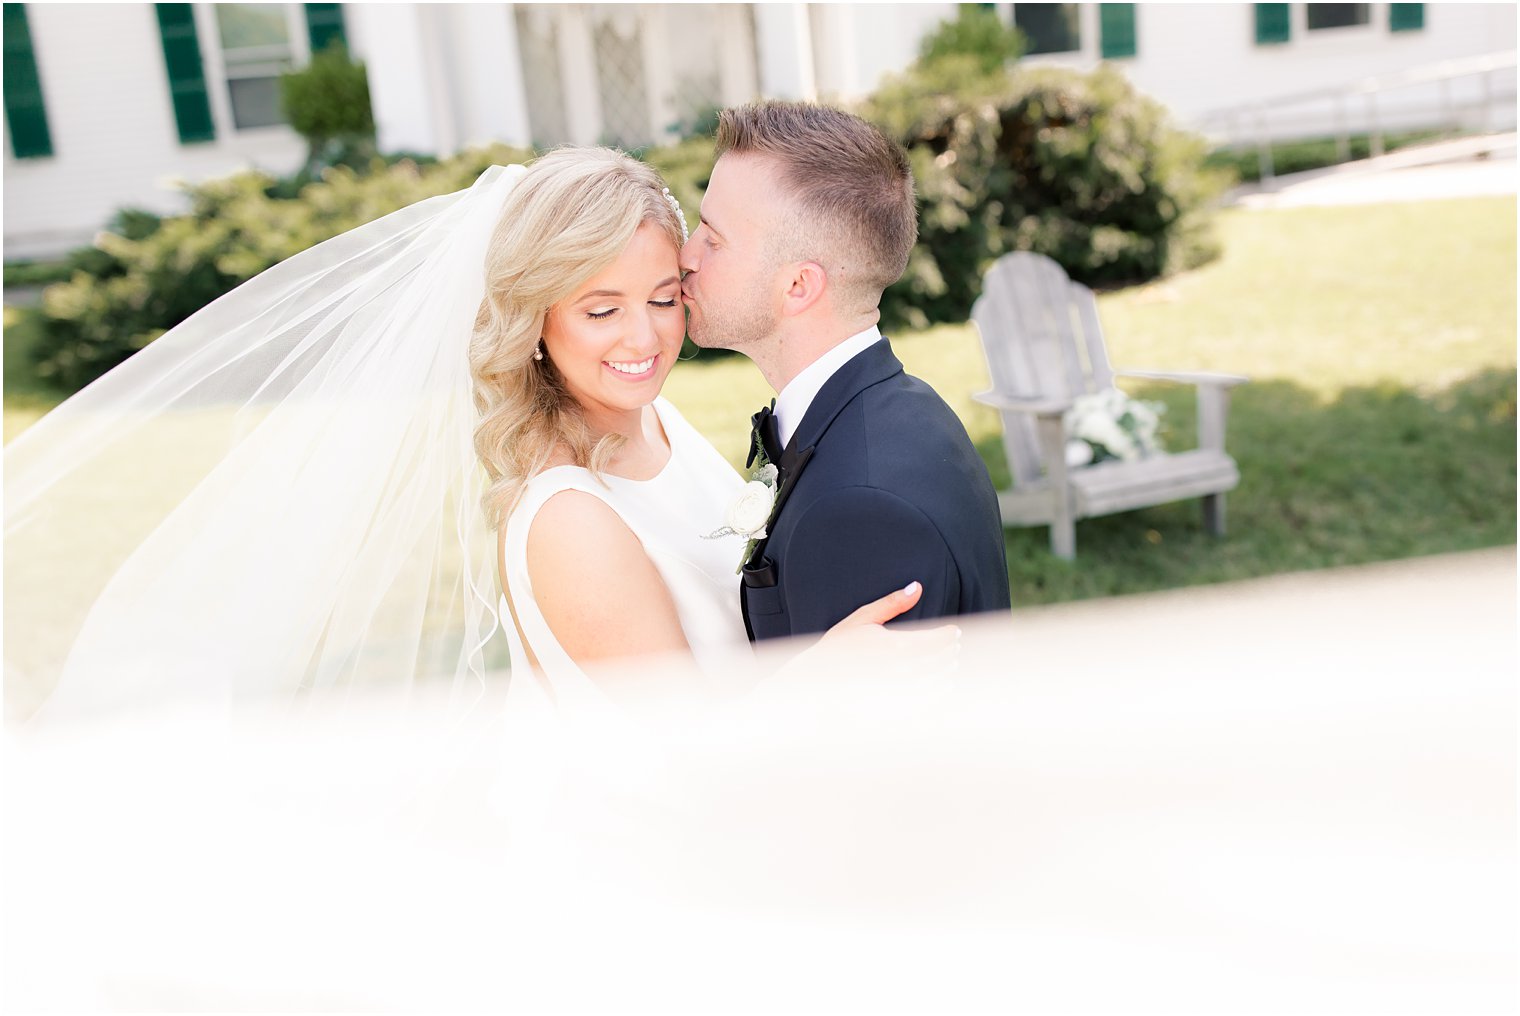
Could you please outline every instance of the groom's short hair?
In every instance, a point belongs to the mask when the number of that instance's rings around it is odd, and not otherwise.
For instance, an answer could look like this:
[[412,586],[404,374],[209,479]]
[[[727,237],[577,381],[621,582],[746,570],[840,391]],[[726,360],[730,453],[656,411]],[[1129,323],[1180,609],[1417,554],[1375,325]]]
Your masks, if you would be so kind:
[[780,167],[782,188],[793,198],[793,208],[774,239],[776,260],[818,260],[847,299],[878,304],[881,291],[901,277],[917,237],[917,218],[911,170],[904,150],[867,121],[838,109],[800,102],[766,101],[723,110],[719,117],[715,154],[758,155],[773,159]]

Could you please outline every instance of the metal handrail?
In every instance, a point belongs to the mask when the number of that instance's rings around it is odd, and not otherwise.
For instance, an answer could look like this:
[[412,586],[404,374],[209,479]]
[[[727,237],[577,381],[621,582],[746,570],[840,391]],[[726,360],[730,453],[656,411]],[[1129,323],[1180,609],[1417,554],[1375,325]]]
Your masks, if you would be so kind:
[[[1270,140],[1266,128],[1268,114],[1291,106],[1328,100],[1335,103],[1335,136],[1338,158],[1344,162],[1350,158],[1350,136],[1346,106],[1349,101],[1359,98],[1366,103],[1371,155],[1379,156],[1385,153],[1384,132],[1378,118],[1377,99],[1381,94],[1399,89],[1438,83],[1442,86],[1442,106],[1448,120],[1452,120],[1450,82],[1481,75],[1483,89],[1481,123],[1485,131],[1492,128],[1492,106],[1497,97],[1492,78],[1492,72],[1517,68],[1517,52],[1511,50],[1442,61],[1390,73],[1367,76],[1345,84],[1293,93],[1209,111],[1192,118],[1194,125],[1207,133],[1207,125],[1223,122],[1228,125],[1227,144],[1236,144],[1235,126],[1246,116],[1251,117],[1254,127],[1253,135],[1262,180],[1274,178]],[[1514,99],[1513,91],[1502,98]]]

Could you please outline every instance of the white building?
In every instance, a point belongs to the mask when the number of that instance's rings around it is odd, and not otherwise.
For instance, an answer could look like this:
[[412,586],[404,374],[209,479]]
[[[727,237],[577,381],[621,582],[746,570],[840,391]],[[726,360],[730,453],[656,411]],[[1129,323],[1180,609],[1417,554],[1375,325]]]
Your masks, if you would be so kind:
[[[87,239],[122,206],[169,212],[182,206],[173,178],[203,179],[251,164],[285,174],[301,165],[306,146],[279,118],[276,76],[336,36],[367,64],[381,149],[448,154],[477,143],[612,143],[632,147],[674,138],[718,107],[762,96],[848,101],[870,92],[884,75],[910,63],[924,34],[956,11],[956,4],[5,4],[4,246],[6,258],[49,255]],[[1031,60],[1091,67],[1106,58],[1188,124],[1212,111],[1515,46],[1514,4],[1294,4],[996,4],[1033,41]],[[1441,95],[1409,88],[1380,98],[1380,123],[1475,120],[1484,81],[1503,113],[1490,127],[1514,125],[1513,69],[1455,84]],[[1269,128],[1279,135],[1329,130],[1333,103],[1286,106]],[[1359,102],[1346,114],[1359,123],[1369,111]]]

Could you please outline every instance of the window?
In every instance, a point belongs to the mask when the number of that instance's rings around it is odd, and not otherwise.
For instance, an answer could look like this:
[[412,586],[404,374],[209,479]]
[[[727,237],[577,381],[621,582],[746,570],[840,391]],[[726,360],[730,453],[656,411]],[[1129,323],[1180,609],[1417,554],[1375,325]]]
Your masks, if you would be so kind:
[[[279,100],[279,75],[312,52],[345,40],[342,4],[222,4],[156,3],[163,53],[180,141],[186,143],[214,141],[219,133],[227,135],[229,117],[233,128],[260,128],[285,123]],[[226,94],[208,86],[208,77],[214,82],[220,72],[227,82]],[[310,49],[299,45],[309,39]]]
[[217,3],[214,8],[233,121],[237,129],[264,127],[285,123],[279,100],[279,75],[295,65],[289,8],[286,4]]
[[1078,21],[1078,4],[1042,4],[1021,3],[1013,5],[1013,24],[1025,35],[1028,43],[1027,55],[1051,53],[1074,52],[1080,50],[1080,37]]
[[[1352,28],[1370,28],[1372,23],[1372,4],[1303,3],[1304,19],[1300,24],[1310,32]],[[1284,44],[1290,41],[1290,4],[1274,4],[1254,3],[1255,41],[1258,46]],[[1420,31],[1424,26],[1424,4],[1390,3],[1388,7],[1388,27],[1390,32]]]
[[1307,27],[1310,31],[1366,25],[1370,23],[1370,4],[1307,3]]

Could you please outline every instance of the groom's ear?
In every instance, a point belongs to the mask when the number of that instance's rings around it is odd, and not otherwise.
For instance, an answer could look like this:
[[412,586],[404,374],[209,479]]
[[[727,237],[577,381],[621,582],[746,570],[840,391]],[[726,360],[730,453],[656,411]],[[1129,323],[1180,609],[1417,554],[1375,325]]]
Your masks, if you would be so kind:
[[790,284],[784,293],[782,314],[792,316],[804,313],[816,306],[825,295],[827,290],[827,273],[819,263],[810,261],[796,263],[791,267],[792,275]]

